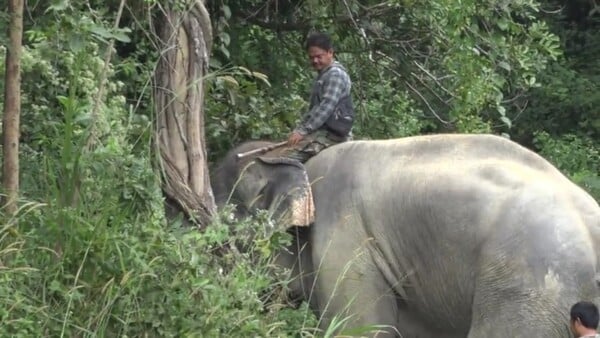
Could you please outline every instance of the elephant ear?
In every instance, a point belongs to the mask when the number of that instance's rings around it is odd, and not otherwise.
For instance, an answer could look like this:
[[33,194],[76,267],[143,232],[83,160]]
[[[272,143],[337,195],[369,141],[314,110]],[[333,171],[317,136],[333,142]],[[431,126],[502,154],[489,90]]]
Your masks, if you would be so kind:
[[301,162],[293,159],[282,157],[272,157],[262,156],[255,159],[266,165],[275,166],[287,165],[295,167],[300,173],[299,179],[296,177],[293,183],[294,192],[291,198],[289,207],[290,217],[290,226],[308,226],[314,222],[315,212],[313,197],[311,187],[305,167]]
[[262,163],[270,165],[289,165],[294,166],[306,172],[305,168],[302,163],[297,160],[285,157],[260,156],[256,158],[262,162]]

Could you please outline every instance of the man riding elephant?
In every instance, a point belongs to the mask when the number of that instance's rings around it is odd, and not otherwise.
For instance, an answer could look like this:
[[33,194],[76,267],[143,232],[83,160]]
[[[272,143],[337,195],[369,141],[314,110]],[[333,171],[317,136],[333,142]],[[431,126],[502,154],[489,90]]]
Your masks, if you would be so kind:
[[314,33],[307,38],[306,46],[308,55],[312,66],[318,73],[312,87],[309,110],[302,118],[301,122],[288,137],[288,147],[282,155],[294,159],[303,163],[327,147],[350,139],[354,116],[354,109],[351,97],[351,80],[346,70],[339,62],[334,60],[334,51],[330,37],[323,33]]

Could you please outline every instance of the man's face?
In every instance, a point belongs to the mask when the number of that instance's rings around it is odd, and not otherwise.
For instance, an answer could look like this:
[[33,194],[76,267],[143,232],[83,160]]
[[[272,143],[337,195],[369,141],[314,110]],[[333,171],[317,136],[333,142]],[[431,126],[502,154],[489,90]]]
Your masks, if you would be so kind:
[[325,50],[314,46],[308,47],[308,55],[312,66],[316,71],[320,71],[330,65],[333,61],[333,50]]

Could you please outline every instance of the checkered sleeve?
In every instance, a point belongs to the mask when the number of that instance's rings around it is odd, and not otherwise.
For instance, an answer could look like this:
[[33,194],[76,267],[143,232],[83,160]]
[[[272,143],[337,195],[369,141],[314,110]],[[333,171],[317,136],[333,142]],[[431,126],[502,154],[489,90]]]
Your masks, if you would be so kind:
[[296,129],[296,131],[303,135],[309,134],[322,126],[326,122],[330,115],[334,113],[335,108],[339,101],[342,97],[344,89],[347,85],[343,72],[338,69],[331,69],[322,79],[323,83],[320,95],[321,100],[318,105],[313,106],[305,116],[302,122]]

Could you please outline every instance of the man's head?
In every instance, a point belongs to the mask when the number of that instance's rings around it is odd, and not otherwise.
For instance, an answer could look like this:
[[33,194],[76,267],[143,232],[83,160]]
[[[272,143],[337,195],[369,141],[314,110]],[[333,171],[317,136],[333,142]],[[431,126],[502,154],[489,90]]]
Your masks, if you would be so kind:
[[576,336],[580,336],[594,332],[597,328],[599,323],[600,317],[598,307],[594,303],[586,301],[580,301],[572,306],[570,313],[570,323],[571,329]]
[[306,47],[310,62],[312,66],[315,70],[320,71],[329,66],[333,61],[333,46],[330,38],[327,34],[323,33],[313,33],[307,38],[306,43]]

